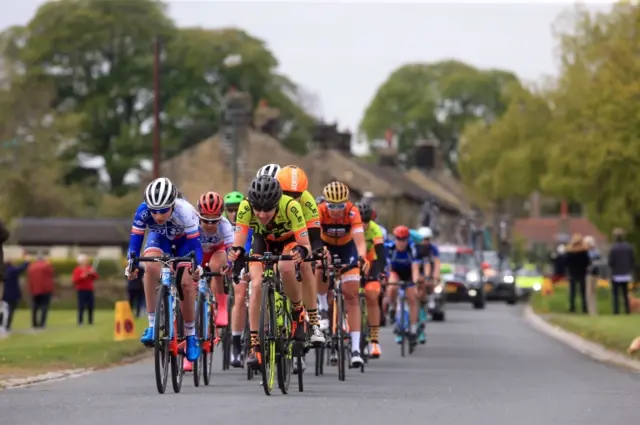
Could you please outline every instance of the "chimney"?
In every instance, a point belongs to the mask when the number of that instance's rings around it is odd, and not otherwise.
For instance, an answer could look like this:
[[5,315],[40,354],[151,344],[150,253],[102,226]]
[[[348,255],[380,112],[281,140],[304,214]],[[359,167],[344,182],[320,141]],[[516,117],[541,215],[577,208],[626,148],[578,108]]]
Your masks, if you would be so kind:
[[435,169],[439,166],[438,155],[438,150],[439,142],[434,139],[429,139],[425,140],[422,140],[415,143],[414,156],[413,160],[416,167],[421,170],[427,172]]

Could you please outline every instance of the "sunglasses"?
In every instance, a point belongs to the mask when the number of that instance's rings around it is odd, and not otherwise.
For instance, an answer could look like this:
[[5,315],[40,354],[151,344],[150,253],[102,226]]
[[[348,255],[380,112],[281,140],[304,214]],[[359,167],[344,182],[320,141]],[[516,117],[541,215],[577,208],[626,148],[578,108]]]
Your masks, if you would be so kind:
[[258,205],[253,205],[252,208],[254,212],[270,212],[275,210],[276,209],[272,207],[270,208],[266,208],[262,206]]
[[235,207],[233,208],[225,208],[225,211],[228,213],[237,213],[238,209],[239,208]]
[[397,237],[396,240],[399,241],[403,242],[408,240],[409,239],[408,237],[400,238]]
[[221,220],[221,217],[213,218],[208,218],[200,217],[200,222],[206,224],[211,224],[209,225],[216,224]]
[[155,215],[164,214],[170,211],[171,209],[171,207],[166,207],[168,208],[158,209],[150,209],[150,213]]
[[345,208],[346,207],[346,203],[331,203],[327,202],[327,208],[330,210],[341,210]]

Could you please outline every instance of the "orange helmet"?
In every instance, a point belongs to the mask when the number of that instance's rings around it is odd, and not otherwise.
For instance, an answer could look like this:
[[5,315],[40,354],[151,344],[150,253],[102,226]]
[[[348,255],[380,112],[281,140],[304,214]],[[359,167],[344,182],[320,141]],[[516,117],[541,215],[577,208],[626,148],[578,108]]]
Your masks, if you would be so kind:
[[221,216],[223,211],[224,201],[222,197],[219,193],[215,192],[206,192],[201,195],[199,199],[197,204],[197,208],[199,215],[206,215]]
[[396,239],[405,239],[409,238],[410,234],[409,228],[406,226],[401,226],[394,227],[393,234]]
[[307,190],[308,186],[308,179],[306,173],[300,168],[294,165],[288,165],[288,166],[281,168],[276,175],[276,178],[282,188],[283,192],[297,193],[301,193]]

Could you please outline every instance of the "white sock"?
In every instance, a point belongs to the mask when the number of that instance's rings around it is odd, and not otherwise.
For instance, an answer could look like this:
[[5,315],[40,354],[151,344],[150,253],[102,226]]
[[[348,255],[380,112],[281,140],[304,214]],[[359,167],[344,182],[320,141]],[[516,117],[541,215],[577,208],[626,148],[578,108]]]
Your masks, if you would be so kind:
[[154,327],[155,321],[155,312],[151,313],[148,313],[148,317],[149,327]]
[[352,350],[355,351],[359,351],[360,349],[360,331],[354,331],[350,333],[351,335],[351,340]]
[[414,323],[410,325],[410,333],[415,334],[416,334],[418,329],[418,324],[416,323]]
[[326,311],[328,311],[329,307],[328,304],[327,295],[326,293],[324,294],[318,294],[318,304],[319,310]]
[[185,326],[185,335],[187,336],[191,336],[195,335],[195,321],[186,322],[186,320],[184,324]]
[[232,331],[232,336],[241,336],[243,332],[241,331]]

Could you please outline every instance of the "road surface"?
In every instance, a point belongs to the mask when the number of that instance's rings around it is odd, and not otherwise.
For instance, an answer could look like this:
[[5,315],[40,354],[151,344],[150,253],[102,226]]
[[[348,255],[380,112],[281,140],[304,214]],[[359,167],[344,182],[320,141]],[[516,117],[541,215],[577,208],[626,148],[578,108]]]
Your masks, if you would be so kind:
[[173,394],[170,382],[165,395],[159,395],[155,387],[152,362],[145,362],[98,372],[74,379],[0,391],[0,423],[10,425],[69,425],[172,424],[179,423],[239,425],[277,424],[334,425],[423,425],[427,423],[441,425],[630,425],[640,423],[640,375],[596,362],[529,328],[520,316],[520,308],[491,303],[485,311],[474,311],[467,305],[450,306],[446,323],[430,323],[430,338],[426,346],[419,346],[413,356],[402,359],[388,328],[383,331],[383,359],[373,360],[365,375],[349,369],[346,382],[338,382],[335,369],[326,370],[323,377],[312,376],[313,359],[309,361],[305,392],[266,397],[256,381],[247,382],[243,370],[220,371],[220,358],[216,359],[212,386],[195,388],[190,375],[186,376],[181,394]]

